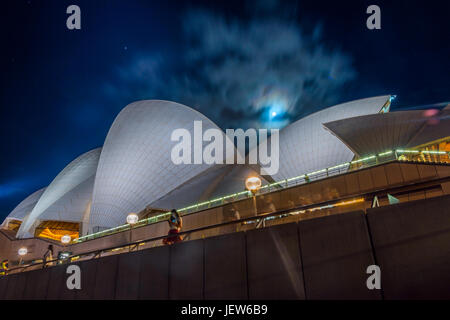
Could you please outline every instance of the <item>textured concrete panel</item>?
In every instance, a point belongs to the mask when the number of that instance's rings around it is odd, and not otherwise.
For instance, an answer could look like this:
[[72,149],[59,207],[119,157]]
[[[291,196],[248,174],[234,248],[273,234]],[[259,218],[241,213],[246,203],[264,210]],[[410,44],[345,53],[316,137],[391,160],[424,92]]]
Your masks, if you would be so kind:
[[8,284],[4,297],[5,300],[14,300],[15,298],[15,288],[17,287],[19,280],[20,275],[18,274],[10,274],[12,275],[8,275]]
[[294,201],[295,203],[295,205],[304,205],[312,203],[312,198],[310,184],[307,184],[294,189],[296,190],[296,197]]
[[318,182],[314,182],[309,185],[311,193],[311,197],[313,202],[320,202],[324,200],[322,197],[324,193],[324,191],[323,193],[322,183]]
[[171,246],[170,255],[169,289],[169,295],[170,299],[203,299],[203,277],[204,267],[203,263],[204,243],[202,239],[188,242],[180,243]]
[[370,169],[374,186],[375,189],[379,189],[384,188],[388,185],[386,174],[384,168],[384,166],[377,166],[379,167],[374,167]]
[[430,179],[438,176],[437,173],[435,166],[431,165],[425,165],[427,164],[422,165],[418,164],[420,165],[417,165],[417,168],[421,179]]
[[368,218],[377,259],[381,269],[381,279],[385,299],[450,299],[450,196],[443,196],[437,198],[427,199],[372,209],[368,210]]
[[439,188],[435,188],[427,190],[426,190],[425,194],[427,199],[429,198],[441,196],[443,195],[443,193],[442,189],[438,187]]
[[27,279],[25,289],[25,291],[23,295],[23,299],[31,300],[36,299],[41,300],[46,299],[48,282],[50,278],[50,274],[49,269],[41,269],[39,270],[27,272]]
[[115,295],[117,277],[118,255],[114,255],[98,259],[97,264],[97,268],[95,280],[94,299],[98,299],[107,300],[114,299]]
[[359,172],[358,173],[358,180],[360,188],[360,189],[362,192],[366,192],[373,189],[374,188],[371,174],[369,169],[367,169]]
[[17,274],[17,280],[13,288],[11,288],[13,292],[13,296],[12,299],[17,300],[19,300],[23,298],[24,293],[26,285],[28,272],[25,272],[21,274]]
[[425,191],[419,191],[417,192],[412,192],[408,194],[408,200],[411,201],[417,200],[421,200],[425,198]]
[[227,299],[242,300],[248,298],[247,291],[246,264],[246,258],[245,237],[244,233],[236,233],[227,235],[211,238],[205,240],[205,299]]
[[[76,300],[87,300],[94,299],[95,288],[97,276],[97,268],[98,258],[90,260],[79,262],[80,269],[82,274],[81,279],[81,290],[76,290],[75,295]],[[102,273],[101,269],[98,273]]]
[[0,278],[0,300],[3,300],[6,295],[7,288],[8,284],[8,277],[3,276],[1,277]]
[[404,182],[408,183],[420,180],[420,178],[418,170],[416,165],[414,164],[403,164],[400,166],[402,175],[404,180]]
[[435,165],[435,167],[438,177],[440,177],[441,178],[450,176],[450,166],[448,165]]
[[400,164],[396,163],[392,163],[384,166],[388,182],[390,186],[399,184],[403,183],[403,179],[401,171]]
[[339,176],[328,179],[326,182],[325,181],[322,183],[326,183],[328,185],[333,189],[340,195],[338,196],[345,196],[347,193],[347,191],[345,179],[343,176]]
[[168,299],[169,295],[168,293],[169,275],[169,255],[170,247],[168,246],[158,247],[142,251],[142,254],[140,262],[140,276],[139,299]]
[[366,272],[367,266],[374,264],[369,236],[363,212],[359,211],[303,221],[299,222],[300,237],[306,293],[307,299],[381,299],[380,293],[376,290],[368,290],[366,286],[366,280],[368,276]]
[[34,299],[45,299],[47,295],[48,286],[50,277],[50,273],[48,269],[43,269],[39,275],[38,274],[38,279],[36,287]]
[[41,270],[37,270],[35,271],[31,271],[27,272],[27,276],[26,283],[23,295],[23,299],[25,300],[29,300],[34,299],[34,293],[36,290],[38,277],[40,273]]
[[303,280],[301,269],[301,262],[299,250],[299,244],[297,224],[293,223],[264,229],[258,229],[247,232],[247,253],[248,273],[249,299],[305,299]]
[[137,252],[132,252],[127,254],[123,254],[119,255],[118,270],[117,280],[116,295],[116,299],[124,300],[125,299],[137,299],[139,295],[139,286],[140,262],[142,254],[142,250]]
[[450,194],[450,182],[446,182],[448,183],[442,183],[441,185],[443,193],[444,194]]
[[50,272],[50,278],[47,291],[47,297],[45,297],[49,300],[57,300],[60,298],[60,294],[65,286],[66,286],[66,276],[65,272],[66,268],[65,264],[60,266],[57,266],[49,268],[47,272]]
[[355,194],[360,193],[359,182],[358,178],[357,173],[351,173],[346,175],[345,176],[346,186],[348,194]]
[[242,200],[235,203],[234,202],[237,211],[238,210],[240,214],[240,217],[243,218],[249,217],[254,215],[254,209],[253,200],[251,199],[244,199],[246,200]]

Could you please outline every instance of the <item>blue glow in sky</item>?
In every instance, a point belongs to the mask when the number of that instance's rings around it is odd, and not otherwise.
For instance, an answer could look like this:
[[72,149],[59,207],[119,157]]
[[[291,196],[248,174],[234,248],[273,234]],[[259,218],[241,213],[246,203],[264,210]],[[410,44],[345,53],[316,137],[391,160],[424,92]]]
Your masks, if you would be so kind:
[[286,93],[279,89],[271,88],[268,93],[262,94],[259,98],[255,100],[253,107],[261,113],[260,120],[262,127],[269,128],[280,128],[280,129],[288,124],[290,120],[290,112],[291,106],[296,102]]
[[30,188],[28,184],[22,181],[10,181],[12,182],[7,182],[0,185],[0,199],[7,198],[17,193],[18,193],[22,192],[28,188]]

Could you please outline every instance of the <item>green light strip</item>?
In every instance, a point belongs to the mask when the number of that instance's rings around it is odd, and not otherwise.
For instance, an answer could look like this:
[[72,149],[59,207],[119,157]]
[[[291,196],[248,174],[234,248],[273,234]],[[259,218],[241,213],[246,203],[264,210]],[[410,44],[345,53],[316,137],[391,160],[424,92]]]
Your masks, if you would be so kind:
[[388,155],[393,153],[393,151],[389,151],[385,152],[378,154],[378,156],[383,156]]
[[447,152],[443,151],[435,151],[431,150],[427,151],[429,150],[425,150],[420,152],[423,152],[421,153],[428,154],[447,154]]
[[[264,185],[259,189],[263,189],[278,185],[287,184],[287,182],[303,179],[308,176],[310,176],[325,172],[331,170],[348,166],[351,164],[359,163],[376,158],[377,156],[373,155],[364,158],[334,166],[329,168],[324,169],[305,174],[287,179]],[[179,209],[178,211],[183,212],[187,211],[194,208],[199,208],[205,205],[209,205],[216,202],[222,201],[229,198],[234,198],[246,194],[249,196],[251,195],[250,191],[244,191],[228,195],[213,199],[209,201],[204,202]],[[129,224],[125,224],[113,228],[94,233],[74,239],[74,242],[78,242],[81,240],[92,237],[96,237],[100,235],[114,231],[122,228],[125,229],[129,228]],[[442,154],[446,154],[450,156],[450,153],[443,151],[426,151],[410,150],[398,149],[394,151],[400,153],[415,153]],[[145,222],[149,224],[160,218],[170,215],[170,212],[166,212],[155,216],[138,221],[137,224],[143,223]],[[392,150],[378,154],[378,156],[385,156],[394,153]]]
[[305,175],[300,175],[302,176],[299,176],[287,179],[288,183],[290,181],[297,180],[301,179],[305,177]]
[[328,168],[328,170],[331,170],[343,167],[345,167],[350,165],[350,162],[342,164],[332,167]]
[[419,153],[419,151],[417,150],[405,150],[399,149],[395,151],[398,153]]
[[314,175],[320,173],[328,171],[326,170],[328,169],[324,169],[316,171],[306,174],[308,176]]

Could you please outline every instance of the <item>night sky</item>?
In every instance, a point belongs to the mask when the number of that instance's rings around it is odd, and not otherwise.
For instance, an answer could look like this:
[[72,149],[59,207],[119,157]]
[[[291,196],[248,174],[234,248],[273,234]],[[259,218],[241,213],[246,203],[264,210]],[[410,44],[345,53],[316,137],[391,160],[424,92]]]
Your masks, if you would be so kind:
[[[199,110],[223,128],[282,127],[298,118],[331,105],[356,99],[385,94],[397,94],[392,110],[450,101],[450,42],[449,1],[337,1],[307,0],[279,2],[275,0],[245,1],[153,1],[113,0],[65,1],[9,0],[1,3],[1,102],[0,215],[1,221],[24,197],[48,184],[68,163],[81,154],[102,145],[111,124],[121,109],[131,102],[143,99],[166,99],[186,104]],[[381,30],[367,30],[366,25],[366,7],[375,3],[381,7]],[[66,9],[71,3],[81,7],[81,30],[67,30],[66,25]]]

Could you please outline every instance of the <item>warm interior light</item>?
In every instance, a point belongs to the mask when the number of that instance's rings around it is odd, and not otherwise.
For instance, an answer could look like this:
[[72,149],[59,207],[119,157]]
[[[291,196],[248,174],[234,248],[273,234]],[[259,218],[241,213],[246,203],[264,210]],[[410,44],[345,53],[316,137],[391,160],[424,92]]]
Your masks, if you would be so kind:
[[28,251],[27,248],[23,247],[19,249],[18,252],[19,255],[22,256],[26,255]]
[[353,204],[363,202],[364,200],[364,198],[360,198],[360,199],[351,200],[347,201],[343,201],[335,204],[332,206],[344,206]]
[[51,239],[57,241],[61,241],[61,238],[65,235],[69,235],[73,239],[78,238],[79,234],[79,228],[80,228],[78,223],[67,222],[63,221],[43,221],[35,230],[35,236],[40,238],[44,238]]
[[246,179],[245,184],[246,189],[254,193],[261,188],[261,179],[258,177],[250,177]]
[[129,213],[127,216],[126,220],[128,224],[132,225],[137,223],[139,219],[138,215],[135,213]]

